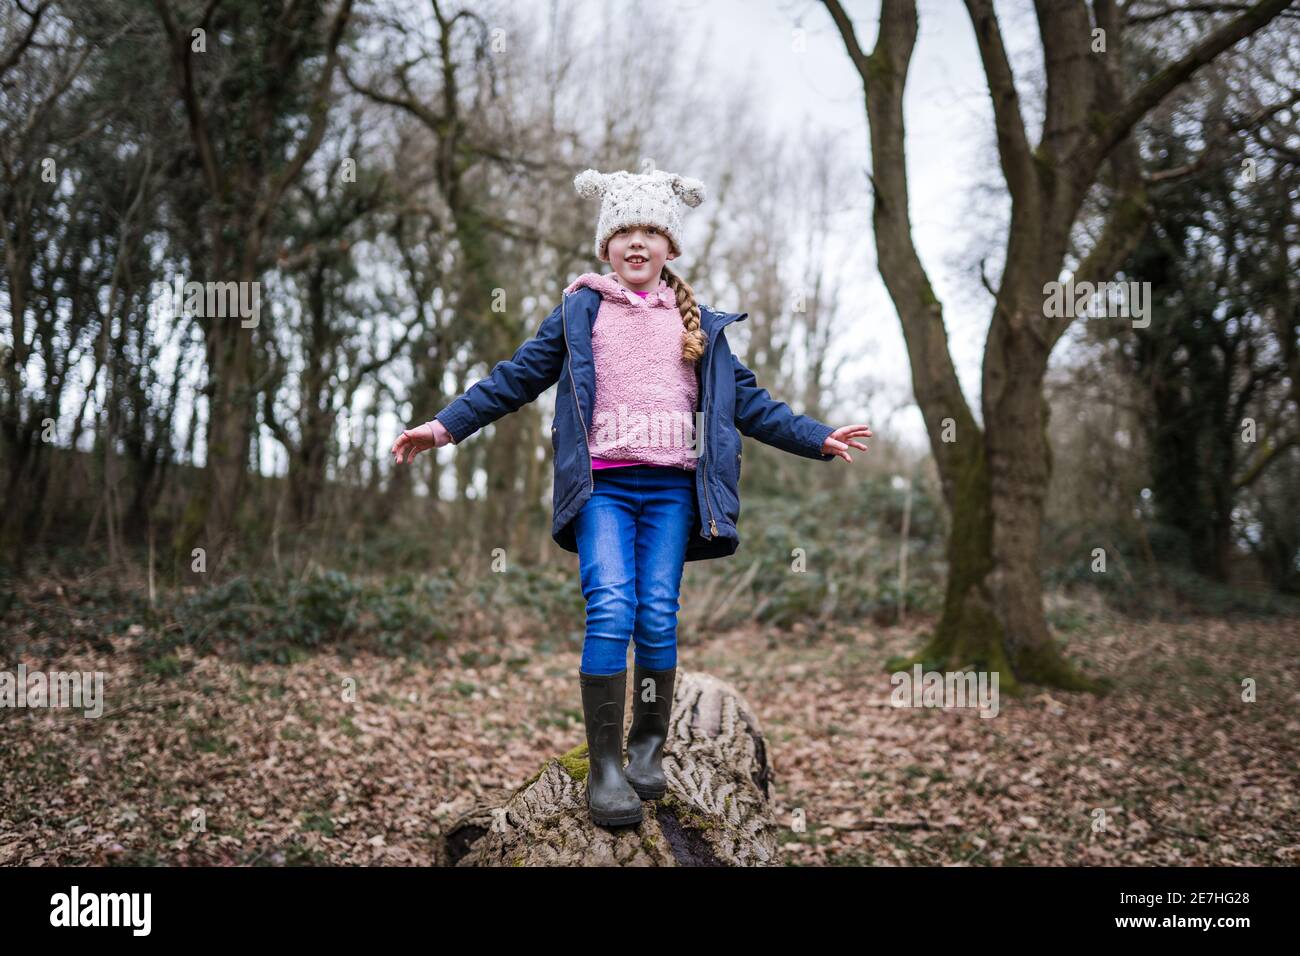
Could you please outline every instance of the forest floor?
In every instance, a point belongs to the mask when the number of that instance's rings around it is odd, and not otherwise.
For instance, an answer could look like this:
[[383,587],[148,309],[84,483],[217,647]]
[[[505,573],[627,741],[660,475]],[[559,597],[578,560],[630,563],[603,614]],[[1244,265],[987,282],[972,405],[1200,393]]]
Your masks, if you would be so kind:
[[[783,860],[787,865],[1300,865],[1300,666],[1296,619],[1258,618],[1139,622],[1089,613],[1058,634],[1084,672],[1114,681],[1108,696],[1033,689],[1023,700],[1002,696],[996,716],[982,718],[975,709],[893,708],[885,659],[914,651],[928,620],[887,628],[849,622],[826,628],[743,629],[683,640],[678,664],[730,681],[762,720],[775,777],[771,794]],[[104,713],[98,719],[48,708],[0,709],[0,865],[107,864],[423,864],[442,828],[478,798],[506,795],[550,758],[583,742],[575,649],[539,654],[526,635],[450,643],[441,666],[396,656],[308,654],[288,665],[240,663],[184,649],[161,664],[130,652],[140,635],[124,633],[56,659],[25,661],[29,670],[105,672]]]

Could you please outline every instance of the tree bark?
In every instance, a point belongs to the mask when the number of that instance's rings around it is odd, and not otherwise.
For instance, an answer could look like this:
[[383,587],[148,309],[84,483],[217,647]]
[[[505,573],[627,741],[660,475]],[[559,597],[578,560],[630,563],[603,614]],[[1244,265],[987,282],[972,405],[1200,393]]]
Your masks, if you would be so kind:
[[[593,825],[585,802],[586,744],[547,761],[537,773],[499,805],[482,803],[468,811],[445,831],[435,851],[438,865],[477,866],[543,865],[760,866],[779,864],[776,831],[768,786],[772,776],[763,732],[752,710],[734,688],[710,675],[679,670],[663,764],[669,787],[664,799],[644,802],[641,825],[607,829]],[[630,723],[630,704],[624,721]]]
[[1084,0],[1038,0],[1036,5],[1047,77],[1043,131],[1038,148],[1030,148],[1013,75],[991,0],[966,0],[992,102],[999,158],[1012,202],[1005,261],[985,349],[981,397],[984,431],[974,420],[960,388],[948,348],[942,312],[911,237],[902,99],[918,27],[915,0],[882,0],[878,43],[867,56],[839,0],[823,0],[863,84],[872,155],[873,222],[879,269],[900,318],[909,355],[915,396],[924,417],[952,521],[948,550],[949,578],[942,620],[925,648],[911,658],[890,660],[891,668],[918,662],[955,668],[972,666],[999,670],[1003,691],[1019,695],[1024,680],[1081,690],[1100,686],[1073,670],[1053,643],[1044,618],[1040,572],[1040,538],[1051,460],[1043,382],[1051,351],[1074,317],[1048,318],[1044,313],[1044,284],[1058,280],[1071,249],[1071,230],[1104,163],[1111,166],[1114,197],[1098,240],[1073,272],[1076,281],[1100,282],[1113,276],[1140,236],[1148,214],[1138,154],[1130,135],[1133,125],[1203,65],[1280,14],[1289,0],[1263,0],[1196,43],[1187,54],[1125,97],[1120,66],[1120,20],[1114,0],[1096,0],[1092,9],[1115,55],[1100,57],[1090,52],[1092,20]]

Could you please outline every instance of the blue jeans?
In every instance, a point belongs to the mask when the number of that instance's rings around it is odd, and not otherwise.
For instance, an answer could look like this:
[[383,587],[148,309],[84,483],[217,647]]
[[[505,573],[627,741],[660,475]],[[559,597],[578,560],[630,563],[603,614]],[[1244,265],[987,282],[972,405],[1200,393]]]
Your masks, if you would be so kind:
[[574,518],[582,592],[586,602],[586,628],[580,670],[590,674],[607,675],[626,670],[628,637],[635,639],[634,661],[649,669],[665,670],[676,666],[677,614],[688,537],[692,530],[696,506],[695,473],[685,469],[651,466],[631,466],[594,470],[594,491]]

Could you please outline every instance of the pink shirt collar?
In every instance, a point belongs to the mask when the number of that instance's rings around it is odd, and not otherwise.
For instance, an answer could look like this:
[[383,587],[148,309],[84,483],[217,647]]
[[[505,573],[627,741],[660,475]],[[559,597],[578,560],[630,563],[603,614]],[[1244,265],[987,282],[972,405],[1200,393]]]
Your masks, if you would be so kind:
[[584,286],[592,288],[599,292],[604,300],[615,302],[625,302],[637,306],[677,308],[676,295],[662,278],[655,289],[642,296],[624,286],[613,272],[602,274],[587,272],[578,277],[563,291],[570,293]]

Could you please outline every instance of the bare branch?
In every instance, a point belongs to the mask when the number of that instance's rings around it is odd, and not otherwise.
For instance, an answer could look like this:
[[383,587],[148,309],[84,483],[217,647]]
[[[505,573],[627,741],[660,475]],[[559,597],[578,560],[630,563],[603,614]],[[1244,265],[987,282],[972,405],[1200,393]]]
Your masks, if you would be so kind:
[[991,0],[966,0],[967,9],[974,28],[994,111],[998,147],[1002,170],[1013,199],[1020,202],[1030,201],[1030,192],[1038,190],[1030,148],[1024,126],[1014,79]]
[[1130,96],[1118,110],[1105,118],[1091,148],[1096,162],[1105,157],[1125,137],[1139,120],[1200,68],[1243,39],[1257,32],[1282,13],[1295,0],[1261,0],[1245,13],[1206,36],[1181,59],[1161,70]]
[[0,60],[0,78],[21,59],[23,54],[31,44],[34,36],[39,27],[42,16],[49,5],[49,0],[44,0],[35,10],[30,12],[20,7],[31,19],[26,32],[15,45],[13,49]]
[[[1144,25],[1160,21],[1168,18],[1187,14],[1196,15],[1211,15],[1229,13],[1237,13],[1250,9],[1250,4],[1243,2],[1237,3],[1192,3],[1169,7],[1145,13],[1125,12],[1124,21],[1125,25]],[[1283,16],[1295,16],[1300,15],[1299,11],[1286,11]]]
[[1264,447],[1255,460],[1242,474],[1233,480],[1234,490],[1238,490],[1252,485],[1263,473],[1271,463],[1279,459],[1283,452],[1296,445],[1300,445],[1300,435],[1293,434],[1276,443],[1267,440]]
[[176,20],[167,0],[153,0],[168,37],[173,67],[182,100],[185,106],[193,140],[198,151],[209,189],[214,198],[224,194],[224,187],[220,167],[209,132],[207,119],[202,109],[195,86],[190,57],[190,47]]
[[253,228],[259,231],[265,224],[287,186],[295,180],[322,140],[325,130],[329,104],[328,93],[339,58],[338,52],[343,33],[350,17],[353,0],[343,0],[329,31],[326,47],[329,51],[316,85],[310,110],[311,124],[293,157],[285,166],[267,193],[259,201],[252,220]]

